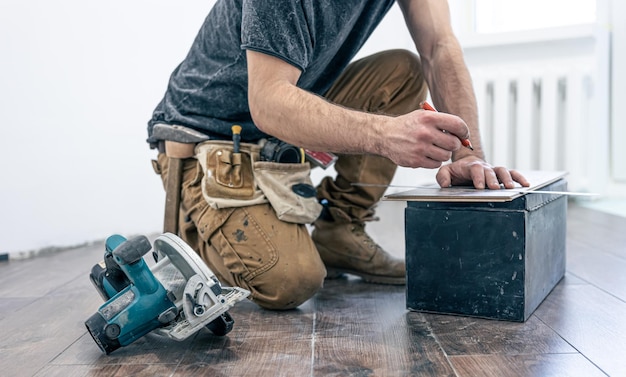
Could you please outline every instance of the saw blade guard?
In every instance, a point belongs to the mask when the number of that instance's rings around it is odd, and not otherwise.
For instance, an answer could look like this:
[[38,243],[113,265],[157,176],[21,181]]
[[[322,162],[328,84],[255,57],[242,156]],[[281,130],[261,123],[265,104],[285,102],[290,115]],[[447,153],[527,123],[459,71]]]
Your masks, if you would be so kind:
[[175,303],[180,316],[171,325],[158,329],[158,332],[177,340],[183,340],[224,314],[238,302],[244,300],[251,292],[238,287],[222,287],[219,281],[211,270],[190,246],[177,236],[171,233],[164,233],[155,239],[153,246],[156,263],[151,270],[156,277],[170,294],[170,299]]

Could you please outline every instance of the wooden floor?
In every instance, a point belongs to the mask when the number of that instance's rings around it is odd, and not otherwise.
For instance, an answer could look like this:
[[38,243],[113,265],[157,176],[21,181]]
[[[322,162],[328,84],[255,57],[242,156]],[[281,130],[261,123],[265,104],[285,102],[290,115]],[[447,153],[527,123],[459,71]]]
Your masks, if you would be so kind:
[[[405,310],[405,288],[365,284],[355,279],[328,281],[324,289],[297,310],[282,312],[266,311],[245,300],[230,311],[236,322],[232,332],[221,339],[204,330],[181,343],[150,334],[108,356],[102,353],[85,330],[84,322],[101,305],[101,300],[87,278],[92,265],[101,259],[104,247],[100,243],[28,259],[0,263],[0,376],[392,376],[626,376],[626,219],[571,205],[568,211],[567,274],[526,323],[517,323],[411,312]],[[395,232],[402,228],[402,208],[393,207],[400,223],[391,224]],[[391,238],[394,233],[377,231]]]

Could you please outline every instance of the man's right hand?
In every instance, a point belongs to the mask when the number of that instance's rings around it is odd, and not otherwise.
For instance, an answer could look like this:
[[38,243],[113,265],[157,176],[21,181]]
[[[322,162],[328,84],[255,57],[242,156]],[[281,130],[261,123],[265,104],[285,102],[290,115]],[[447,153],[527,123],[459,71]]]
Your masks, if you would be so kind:
[[453,152],[459,150],[462,146],[460,139],[469,139],[469,131],[467,126],[461,118],[448,114],[421,110],[417,110],[408,114],[396,117],[390,120],[383,143],[381,154],[385,155],[400,166],[415,168],[421,167],[434,169],[440,167],[442,163],[451,159]]

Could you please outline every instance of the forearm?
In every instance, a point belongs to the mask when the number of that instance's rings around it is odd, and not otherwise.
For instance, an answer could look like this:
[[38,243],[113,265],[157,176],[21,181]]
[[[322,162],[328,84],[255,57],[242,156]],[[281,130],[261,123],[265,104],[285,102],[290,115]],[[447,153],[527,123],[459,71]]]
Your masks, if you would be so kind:
[[484,155],[481,143],[478,122],[477,105],[470,75],[464,62],[461,49],[455,38],[451,38],[438,44],[433,51],[432,59],[423,62],[426,79],[429,85],[431,96],[435,105],[440,111],[456,115],[465,121],[470,131],[470,138],[474,151],[464,148],[453,154],[453,160],[472,154],[484,159]]
[[343,153],[365,153],[382,154],[384,148],[381,143],[385,140],[382,136],[383,130],[390,117],[381,115],[367,113],[345,108],[331,103],[320,97],[300,89],[287,81],[265,82],[262,90],[252,88],[249,100],[251,113],[256,125],[264,132],[279,138],[292,144],[313,150]]
[[453,154],[453,161],[471,154],[484,158],[480,140],[478,125],[477,107],[470,76],[464,61],[462,50],[452,30],[447,2],[438,0],[398,0],[410,32],[420,56],[424,72],[434,104],[440,111],[456,115],[465,121],[470,131],[470,140],[475,150],[473,152],[465,147]]

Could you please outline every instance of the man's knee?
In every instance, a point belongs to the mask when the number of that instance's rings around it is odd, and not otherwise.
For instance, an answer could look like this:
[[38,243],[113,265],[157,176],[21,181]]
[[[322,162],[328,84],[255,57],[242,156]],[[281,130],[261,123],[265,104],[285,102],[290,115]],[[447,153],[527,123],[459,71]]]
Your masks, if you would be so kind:
[[253,289],[252,300],[260,306],[267,309],[276,310],[284,310],[296,308],[312,297],[315,293],[321,289],[326,275],[326,271],[322,264],[312,268],[290,269],[285,268],[269,270],[258,282],[253,281],[250,288]]
[[348,66],[325,95],[329,100],[347,107],[360,110],[391,115],[402,115],[420,108],[420,104],[426,97],[428,89],[425,81],[419,56],[407,50],[396,49],[379,52],[355,61]]
[[419,56],[415,53],[411,51],[403,49],[393,49],[387,50],[381,52],[382,55],[385,56],[388,61],[407,71],[411,71],[421,66],[421,62]]
[[390,78],[393,77],[400,77],[404,79],[411,78],[415,79],[419,81],[423,81],[421,58],[418,55],[411,51],[403,49],[392,49],[382,51],[363,59],[365,61],[370,59],[370,64],[386,76]]
[[382,52],[385,54],[385,60],[390,66],[386,68],[398,77],[401,77],[406,83],[410,82],[410,84],[405,88],[411,91],[425,94],[426,88],[426,84],[423,72],[421,61],[418,55],[410,51],[401,49],[395,49]]
[[271,309],[287,309],[294,308],[310,298],[321,288],[326,273],[324,265],[305,225],[280,221],[269,203],[235,209],[207,241],[213,252],[202,257],[213,265],[234,284],[251,291],[250,298],[260,306]]

